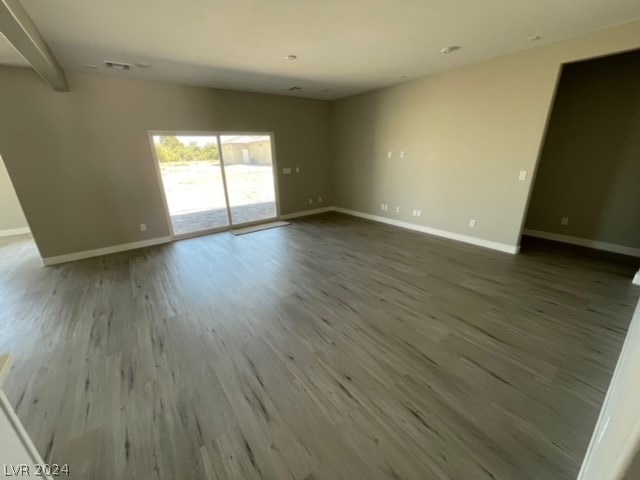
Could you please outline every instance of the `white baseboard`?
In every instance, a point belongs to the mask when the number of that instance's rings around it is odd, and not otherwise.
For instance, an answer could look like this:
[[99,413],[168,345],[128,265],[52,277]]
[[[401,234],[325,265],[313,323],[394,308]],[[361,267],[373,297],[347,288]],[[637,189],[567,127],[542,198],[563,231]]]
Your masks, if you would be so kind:
[[[514,246],[432,228],[407,222],[400,221],[352,210],[330,206],[282,215],[280,219],[285,220],[334,211],[391,225],[458,241],[512,254],[518,254],[520,246]],[[161,237],[159,238],[107,247],[57,256],[43,258],[43,264],[47,266],[74,261],[156,245],[170,242],[172,237]]]
[[291,213],[280,216],[280,219],[285,220],[296,218],[313,215],[327,212],[335,210],[335,207],[328,206],[330,207],[326,207],[309,210]]
[[640,269],[635,275],[633,281],[634,284],[639,285],[640,285]]
[[11,229],[5,230],[0,230],[0,237],[12,236],[17,235],[27,234],[30,233],[30,229],[28,227],[24,227],[22,228]]
[[523,234],[534,237],[560,242],[586,247],[605,251],[627,255],[636,257],[640,257],[640,249],[636,248],[603,242],[576,237],[552,233],[536,230],[524,229]]
[[131,250],[167,243],[171,241],[171,237],[167,236],[158,238],[107,247],[57,256],[43,258],[44,265],[47,266],[74,261],[105,255]]
[[513,254],[518,254],[521,246],[514,246],[486,240],[475,237],[459,234],[415,224],[352,210],[346,209],[339,207],[326,207],[279,216],[284,220],[333,211],[370,220],[412,230],[454,240],[503,252]]
[[520,247],[486,240],[478,238],[437,229],[402,221],[387,218],[362,212],[336,207],[332,210],[342,213],[374,221],[383,223],[408,229],[424,233],[462,242],[475,245],[511,254],[515,254],[519,253]]

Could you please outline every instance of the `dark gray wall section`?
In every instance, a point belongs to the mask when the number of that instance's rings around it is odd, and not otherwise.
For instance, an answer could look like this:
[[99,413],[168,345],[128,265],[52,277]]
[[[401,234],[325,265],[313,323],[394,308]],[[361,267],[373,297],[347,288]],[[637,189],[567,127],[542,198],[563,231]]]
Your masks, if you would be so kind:
[[[561,78],[541,159],[526,223],[526,228],[636,248],[640,248],[640,50],[565,66]],[[564,216],[569,217],[569,224],[563,227],[560,220]]]

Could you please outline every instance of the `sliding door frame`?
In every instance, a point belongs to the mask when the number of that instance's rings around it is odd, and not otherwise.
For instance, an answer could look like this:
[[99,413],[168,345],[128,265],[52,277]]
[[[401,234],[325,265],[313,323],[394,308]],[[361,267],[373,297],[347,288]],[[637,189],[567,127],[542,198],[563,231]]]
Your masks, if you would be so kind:
[[[148,130],[147,135],[155,168],[158,185],[161,195],[165,217],[172,241],[204,235],[228,231],[234,228],[255,225],[271,220],[280,219],[280,195],[275,145],[275,136],[273,132],[231,131],[202,131],[180,130]],[[174,231],[168,203],[154,141],[154,136],[215,136],[219,151],[222,180],[229,224],[225,226],[176,235]],[[232,224],[231,207],[229,201],[228,189],[221,141],[221,136],[269,136],[271,148],[272,171],[274,186],[274,193],[276,208],[276,217],[237,224]]]

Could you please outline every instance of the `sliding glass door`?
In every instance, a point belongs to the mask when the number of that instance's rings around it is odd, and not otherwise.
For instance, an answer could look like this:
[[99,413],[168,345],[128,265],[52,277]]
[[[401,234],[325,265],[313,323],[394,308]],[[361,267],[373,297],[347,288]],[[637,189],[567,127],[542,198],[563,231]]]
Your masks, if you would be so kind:
[[181,135],[154,135],[153,140],[165,195],[169,215],[175,236],[187,235],[228,226],[230,224],[227,205],[217,136]]
[[220,139],[229,203],[231,219],[234,225],[253,222],[277,217],[271,137],[263,135],[221,135]]
[[272,151],[272,137],[268,135],[214,135],[179,132],[150,133],[156,158],[168,216],[174,237],[181,237],[227,229],[233,226],[253,223],[276,218],[278,214]]

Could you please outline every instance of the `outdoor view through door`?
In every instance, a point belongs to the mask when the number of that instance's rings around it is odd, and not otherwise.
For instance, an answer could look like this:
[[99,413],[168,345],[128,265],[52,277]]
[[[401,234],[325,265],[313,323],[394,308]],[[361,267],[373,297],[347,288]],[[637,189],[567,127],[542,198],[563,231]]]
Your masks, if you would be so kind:
[[168,210],[174,235],[179,236],[221,229],[227,227],[276,218],[277,214],[271,139],[270,135],[191,135],[177,131],[175,134],[154,134],[153,139]]

